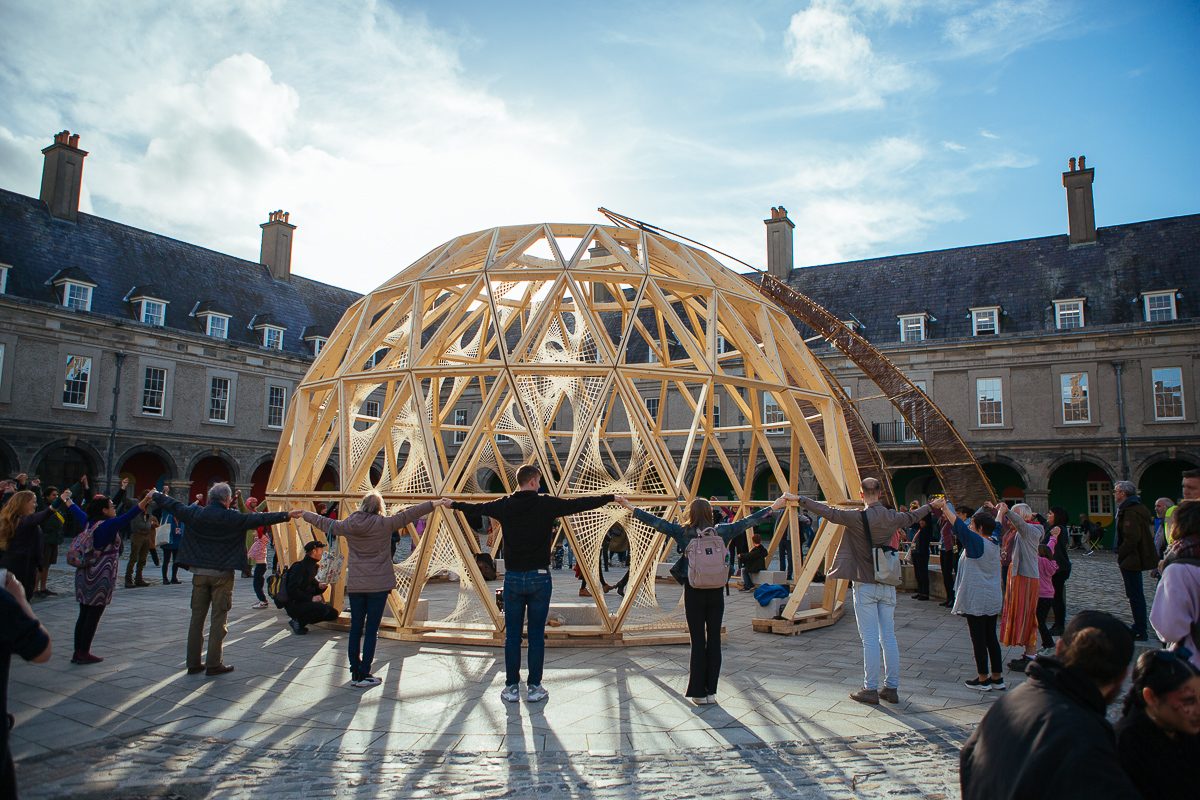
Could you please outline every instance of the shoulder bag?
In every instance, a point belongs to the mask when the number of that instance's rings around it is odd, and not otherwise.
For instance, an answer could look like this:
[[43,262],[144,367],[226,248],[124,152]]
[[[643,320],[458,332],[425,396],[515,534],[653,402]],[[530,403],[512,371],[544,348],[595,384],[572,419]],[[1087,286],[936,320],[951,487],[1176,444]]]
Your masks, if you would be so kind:
[[861,514],[863,528],[868,544],[868,551],[871,555],[875,583],[897,586],[901,584],[902,580],[900,561],[897,551],[887,546],[878,547],[874,546],[865,509]]

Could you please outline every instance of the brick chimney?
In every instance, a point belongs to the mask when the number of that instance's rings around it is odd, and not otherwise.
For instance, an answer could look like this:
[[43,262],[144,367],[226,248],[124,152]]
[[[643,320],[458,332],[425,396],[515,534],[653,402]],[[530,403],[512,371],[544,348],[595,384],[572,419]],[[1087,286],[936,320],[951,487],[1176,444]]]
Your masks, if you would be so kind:
[[53,144],[42,150],[45,158],[40,198],[47,206],[52,216],[74,222],[78,217],[83,162],[88,153],[78,148],[79,135],[65,130],[55,135]]
[[269,221],[260,225],[262,229],[262,241],[259,262],[268,267],[274,280],[279,281],[290,282],[290,269],[293,231],[297,227],[288,223],[289,213],[280,210],[269,213]]
[[771,208],[771,218],[763,221],[767,229],[767,271],[773,276],[782,280],[787,280],[793,267],[793,235],[794,223],[788,218],[786,209],[781,205]]
[[1067,198],[1069,229],[1069,245],[1091,244],[1096,242],[1096,232],[1092,188],[1094,169],[1085,169],[1085,156],[1079,156],[1077,170],[1075,157],[1069,160],[1069,171],[1063,174],[1063,184],[1067,192]]

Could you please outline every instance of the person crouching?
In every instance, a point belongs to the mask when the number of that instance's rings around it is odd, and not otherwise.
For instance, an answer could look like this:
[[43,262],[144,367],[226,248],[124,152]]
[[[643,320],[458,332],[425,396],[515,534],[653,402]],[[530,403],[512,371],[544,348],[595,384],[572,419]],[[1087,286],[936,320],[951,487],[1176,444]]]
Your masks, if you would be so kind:
[[323,601],[323,593],[328,585],[319,583],[316,578],[321,558],[324,552],[325,543],[313,540],[305,545],[305,556],[290,567],[287,576],[287,594],[289,599],[285,607],[286,612],[291,619],[289,624],[296,635],[308,634],[308,624],[336,620],[340,613],[330,604]]

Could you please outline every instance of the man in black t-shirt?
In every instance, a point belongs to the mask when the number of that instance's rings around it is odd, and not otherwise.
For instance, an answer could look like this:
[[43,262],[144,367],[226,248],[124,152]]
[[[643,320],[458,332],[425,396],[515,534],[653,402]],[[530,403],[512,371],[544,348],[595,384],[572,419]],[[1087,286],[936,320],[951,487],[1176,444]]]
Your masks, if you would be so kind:
[[22,585],[11,573],[6,573],[5,587],[0,588],[0,714],[0,736],[3,742],[3,760],[0,764],[0,797],[16,799],[17,790],[13,760],[9,746],[9,729],[10,721],[7,709],[7,695],[10,660],[13,652],[32,663],[44,663],[51,658],[51,641],[48,633],[34,614],[25,597]]
[[506,574],[503,594],[506,634],[505,647],[506,685],[500,696],[507,702],[518,702],[519,694],[522,635],[528,610],[528,701],[537,702],[547,699],[548,693],[541,685],[544,660],[544,634],[552,590],[550,574],[551,548],[554,539],[553,524],[557,518],[598,508],[613,501],[613,495],[564,499],[540,493],[541,473],[537,466],[527,465],[517,470],[518,491],[506,497],[482,504],[452,502],[451,507],[466,514],[480,514],[499,520],[502,530]]

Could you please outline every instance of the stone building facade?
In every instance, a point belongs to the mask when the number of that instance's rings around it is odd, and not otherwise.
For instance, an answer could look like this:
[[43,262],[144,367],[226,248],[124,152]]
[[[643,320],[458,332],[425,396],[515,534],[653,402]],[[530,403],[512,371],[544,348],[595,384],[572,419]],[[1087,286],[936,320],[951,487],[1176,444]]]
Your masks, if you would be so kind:
[[[290,274],[293,226],[284,212],[273,212],[263,226],[262,263],[250,262],[78,211],[81,170],[87,153],[79,149],[78,137],[63,131],[44,152],[46,160],[39,199],[0,189],[0,475],[30,474],[53,486],[71,483],[84,473],[103,491],[128,476],[139,490],[169,483],[178,497],[203,491],[215,480],[226,480],[261,497],[293,390],[344,311],[360,295]],[[336,484],[336,472],[331,466],[321,481]]]

